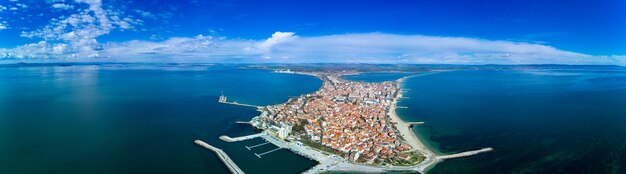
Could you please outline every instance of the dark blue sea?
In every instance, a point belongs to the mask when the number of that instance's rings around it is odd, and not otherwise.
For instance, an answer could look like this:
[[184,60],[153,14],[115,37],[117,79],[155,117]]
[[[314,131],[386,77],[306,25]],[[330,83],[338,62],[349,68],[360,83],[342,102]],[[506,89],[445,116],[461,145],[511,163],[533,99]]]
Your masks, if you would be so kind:
[[156,65],[76,65],[72,66],[36,66],[0,68],[0,174],[30,174],[53,173],[73,174],[96,173],[108,174],[161,173],[167,174],[176,173],[230,173],[214,153],[193,144],[194,139],[200,139],[224,150],[246,173],[299,173],[313,166],[317,163],[301,157],[286,150],[280,150],[264,156],[260,159],[253,154],[275,149],[274,145],[266,145],[249,151],[243,146],[259,144],[261,139],[235,143],[225,143],[217,138],[221,135],[235,136],[255,133],[249,125],[236,124],[235,121],[246,121],[259,114],[254,108],[220,104],[216,101],[222,92],[233,101],[258,105],[267,105],[285,102],[289,97],[316,91],[321,85],[321,81],[311,76],[272,73],[264,70],[253,70],[224,66]]
[[[220,104],[216,102],[222,91],[231,101],[259,105],[283,103],[290,97],[312,92],[320,87],[321,81],[313,77],[293,74],[279,74],[264,70],[248,69],[226,65],[209,65],[104,64],[100,65],[49,65],[0,67],[0,173],[228,173],[227,169],[212,152],[193,144],[193,140],[200,139],[225,150],[246,173],[299,173],[317,164],[282,149],[259,158],[253,154],[275,149],[272,144],[249,150],[243,146],[259,144],[261,139],[229,144],[218,139],[220,135],[238,136],[256,132],[250,126],[233,123],[237,121],[246,121],[259,114],[252,108]],[[427,122],[415,130],[428,146],[443,154],[492,147],[495,151],[471,157],[445,161],[432,169],[429,173],[626,173],[626,70],[614,67],[586,67],[543,70],[480,70],[444,72],[417,76],[407,80],[402,86],[408,90],[399,105],[409,107],[398,111],[403,120]],[[407,74],[395,73],[377,74],[365,73],[348,79],[377,82],[397,79]]]
[[415,130],[428,145],[440,153],[450,153],[489,147],[494,147],[495,151],[471,157],[449,160],[439,164],[429,172],[434,174],[445,173],[561,173],[565,174],[580,173],[626,173],[626,70],[621,68],[577,68],[571,69],[539,70],[509,70],[499,71],[491,70],[446,72],[410,78],[403,86],[408,89],[407,96],[399,105],[408,106],[408,109],[400,109],[399,114],[405,119],[423,121],[427,123]]

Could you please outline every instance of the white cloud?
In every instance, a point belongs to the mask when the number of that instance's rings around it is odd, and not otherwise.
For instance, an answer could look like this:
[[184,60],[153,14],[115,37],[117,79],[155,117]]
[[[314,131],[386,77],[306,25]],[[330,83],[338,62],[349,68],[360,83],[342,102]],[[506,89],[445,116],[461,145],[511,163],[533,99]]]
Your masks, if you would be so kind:
[[312,37],[300,37],[272,45],[273,51],[265,56],[280,57],[287,61],[303,61],[298,59],[307,58],[312,61],[323,62],[335,62],[339,61],[358,62],[432,63],[461,63],[472,64],[495,63],[509,64],[532,63],[573,63],[577,61],[589,63],[602,63],[588,55],[560,50],[549,46],[518,42],[496,41],[458,37],[444,37],[413,35],[403,35],[376,33],[366,33],[364,34],[349,34]]
[[53,8],[67,10],[72,9],[75,7],[72,5],[61,3],[54,3],[56,4],[52,4],[52,6]]
[[16,6],[22,8],[23,9],[28,8],[28,5],[20,3],[17,3]]
[[203,62],[212,61],[223,62],[232,59],[248,59],[259,56],[258,51],[244,50],[247,48],[256,47],[257,42],[245,40],[226,40],[222,38],[216,38],[209,36],[200,35],[190,38],[181,38],[177,37],[162,41],[157,42],[153,41],[136,40],[119,43],[109,43],[103,45],[103,50],[99,55],[121,61],[167,61],[196,62]]
[[0,12],[7,10],[7,7],[6,7],[2,5],[0,5]]
[[192,53],[208,49],[215,46],[216,42],[214,41],[213,37],[209,36],[198,35],[198,36],[191,38],[171,38],[167,40],[160,42],[156,42],[144,41],[136,40],[127,42],[119,43],[110,43],[104,45],[105,49],[103,52],[110,55],[114,55],[118,52],[129,55],[127,56],[146,54],[154,54],[159,55],[171,53],[176,54]]
[[[270,38],[263,40],[251,40],[216,38],[209,36],[179,37],[157,42],[153,41],[136,40],[125,42],[114,42],[96,45],[99,49],[94,49],[91,55],[97,55],[115,61],[164,61],[187,62],[271,62],[294,63],[323,62],[354,63],[414,63],[437,64],[609,64],[626,65],[626,56],[617,55],[597,56],[561,50],[550,46],[530,43],[492,40],[458,37],[448,37],[413,35],[405,35],[378,33],[346,34],[309,37],[302,37],[290,32],[276,32]],[[12,49],[0,49],[0,57],[81,58],[82,50],[73,48],[72,43],[61,46],[44,42],[36,44],[27,45]]]
[[149,18],[156,19],[156,16],[150,12],[142,10],[137,9],[133,11],[145,18]]
[[[23,32],[20,36],[31,38],[43,38],[46,44],[37,44],[36,46],[44,46],[51,47],[42,50],[53,50],[55,54],[50,54],[52,55],[43,57],[97,57],[101,47],[96,39],[100,36],[105,35],[116,29],[132,29],[134,25],[138,25],[142,21],[127,17],[120,17],[123,13],[115,10],[103,9],[101,0],[77,0],[74,2],[87,4],[89,8],[83,9],[79,9],[77,13],[52,19],[50,23],[41,29],[29,32]],[[42,55],[36,54],[28,55],[28,52],[17,52],[16,56],[23,57],[36,57]],[[67,8],[69,5],[61,5],[53,4],[53,6]],[[21,49],[34,48],[35,45],[30,45]],[[63,54],[58,52],[63,50]]]
[[260,53],[264,54],[263,59],[267,59],[268,60],[274,58],[271,55],[273,46],[278,44],[291,41],[297,38],[294,32],[275,32],[271,37],[262,42],[258,44],[258,48],[260,52]]
[[50,44],[44,41],[40,41],[39,43],[29,44],[24,45],[8,50],[9,51],[0,49],[0,56],[3,57],[12,57],[21,59],[24,58],[52,58],[56,55],[54,55],[52,50],[51,50],[47,48],[51,48]]
[[272,46],[285,42],[288,42],[296,38],[295,33],[291,32],[275,32],[272,36],[259,44],[259,48],[265,52],[267,52],[271,51]]
[[[10,29],[9,28],[9,27],[6,21],[0,21],[0,30]],[[1,20],[1,16],[0,18]]]

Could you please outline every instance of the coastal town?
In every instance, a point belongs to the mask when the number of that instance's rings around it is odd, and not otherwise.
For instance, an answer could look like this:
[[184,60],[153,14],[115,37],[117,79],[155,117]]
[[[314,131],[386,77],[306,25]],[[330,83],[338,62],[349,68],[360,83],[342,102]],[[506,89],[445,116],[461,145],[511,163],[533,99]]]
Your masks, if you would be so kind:
[[[255,153],[257,157],[282,149],[287,149],[295,153],[319,162],[319,164],[303,173],[321,173],[330,171],[380,173],[391,171],[407,171],[423,173],[439,162],[448,159],[469,156],[493,150],[488,148],[447,155],[436,154],[424,145],[411,130],[412,125],[423,124],[423,122],[404,122],[396,113],[398,99],[402,98],[402,90],[400,86],[409,76],[393,81],[388,81],[375,83],[344,80],[342,76],[356,73],[352,72],[317,71],[309,72],[296,72],[288,70],[277,70],[276,73],[285,73],[309,75],[317,77],[323,81],[322,87],[315,92],[290,98],[287,102],[275,105],[263,106],[257,106],[233,102],[227,102],[228,98],[222,94],[218,99],[220,103],[251,107],[255,107],[261,114],[253,118],[248,122],[239,122],[249,124],[262,131],[257,134],[232,138],[226,135],[218,137],[227,142],[243,141],[260,137],[277,146],[274,150],[259,154]],[[224,152],[197,139],[195,143],[215,152],[233,173],[243,173],[231,159]]]
[[304,95],[291,99],[286,103],[264,107],[262,110],[264,114],[252,120],[253,125],[261,129],[274,129],[279,137],[291,141],[296,140],[317,148],[335,153],[351,161],[373,164],[388,164],[409,165],[421,162],[424,158],[420,153],[416,153],[410,145],[400,137],[398,132],[388,114],[391,105],[399,91],[398,83],[392,81],[379,83],[372,83],[349,81],[340,78],[341,74],[333,73],[311,73],[324,81],[322,87],[314,93]]

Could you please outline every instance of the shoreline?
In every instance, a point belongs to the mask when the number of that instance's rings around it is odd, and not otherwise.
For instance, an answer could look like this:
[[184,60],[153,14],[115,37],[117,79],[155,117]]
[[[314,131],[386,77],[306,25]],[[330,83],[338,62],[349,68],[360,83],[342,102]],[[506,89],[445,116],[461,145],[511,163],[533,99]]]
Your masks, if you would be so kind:
[[435,152],[423,143],[411,128],[411,125],[399,117],[397,113],[397,104],[399,100],[403,95],[402,89],[400,86],[404,81],[413,76],[408,76],[400,79],[396,80],[398,87],[398,92],[391,105],[389,109],[388,114],[393,121],[396,122],[396,127],[408,143],[415,148],[421,151],[429,153],[434,155],[438,155]]
[[402,119],[400,117],[397,113],[397,104],[403,95],[402,84],[409,78],[415,77],[413,76],[407,76],[399,79],[395,81],[398,87],[398,91],[392,103],[389,108],[388,115],[392,121],[396,122],[396,128],[404,139],[408,143],[416,150],[424,155],[425,160],[415,166],[425,165],[420,172],[425,172],[429,169],[433,167],[441,161],[437,159],[438,154],[430,148],[424,144],[420,138],[416,134],[412,129],[411,125]]
[[[375,165],[350,161],[332,154],[307,146],[304,149],[300,148],[292,148],[297,146],[292,142],[279,141],[274,135],[268,134],[262,137],[278,147],[284,147],[296,154],[305,157],[316,157],[312,159],[319,164],[303,173],[333,172],[331,171],[342,172],[375,173],[381,173],[399,171],[409,171],[425,173],[439,163],[447,159],[457,158],[475,155],[480,153],[492,151],[494,148],[485,148],[478,150],[470,151],[454,154],[438,154],[421,141],[415,132],[411,129],[412,125],[424,123],[422,122],[407,122],[400,118],[397,112],[398,107],[397,104],[403,95],[401,86],[405,80],[412,77],[436,73],[430,73],[407,76],[401,78],[393,81],[397,87],[393,100],[387,109],[386,114],[397,130],[402,139],[413,148],[404,152],[416,152],[423,155],[425,159],[419,163],[413,165],[407,166],[379,165]],[[312,72],[282,71],[273,71],[276,73],[282,73],[307,75],[322,79],[319,75]],[[267,114],[258,106],[258,111],[263,115]],[[346,72],[350,74],[355,72]]]
[[[424,156],[425,160],[417,164],[410,166],[380,166],[368,164],[364,164],[351,162],[345,162],[349,164],[347,169],[332,170],[330,171],[353,172],[362,172],[373,173],[390,170],[397,170],[401,171],[404,170],[417,171],[421,173],[424,173],[443,160],[437,157],[444,154],[439,154],[434,151],[425,144],[422,141],[415,133],[412,129],[412,125],[400,118],[397,112],[398,107],[397,106],[398,101],[402,98],[403,94],[402,84],[408,79],[416,76],[420,76],[434,74],[440,72],[432,72],[428,73],[409,75],[393,81],[397,86],[397,92],[392,101],[386,114],[390,117],[390,119],[397,124],[394,125],[399,132],[402,138],[413,148],[411,151],[416,151]],[[287,71],[289,72],[281,71],[273,71],[277,73],[298,74],[312,76],[321,79],[318,75],[313,74],[309,72]],[[343,78],[341,77],[348,75],[355,75],[362,74],[359,72],[347,72],[338,77]],[[366,82],[369,83],[376,83],[374,82]],[[359,170],[358,167],[362,167]]]

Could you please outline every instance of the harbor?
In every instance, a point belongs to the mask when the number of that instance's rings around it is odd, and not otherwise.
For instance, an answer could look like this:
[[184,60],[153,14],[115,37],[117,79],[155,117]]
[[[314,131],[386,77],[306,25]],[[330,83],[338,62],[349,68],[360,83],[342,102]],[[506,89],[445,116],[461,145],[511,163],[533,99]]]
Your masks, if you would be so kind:
[[[218,100],[219,103],[236,105],[250,107],[255,107],[261,114],[250,121],[238,121],[235,123],[245,124],[249,124],[264,131],[259,133],[237,137],[231,137],[227,135],[220,136],[219,139],[229,143],[249,140],[257,138],[263,138],[265,142],[249,146],[244,146],[249,152],[255,148],[269,144],[273,144],[277,147],[263,152],[252,152],[256,157],[260,158],[273,152],[285,149],[302,156],[318,162],[319,164],[302,173],[320,173],[332,171],[347,172],[380,173],[398,171],[408,171],[424,173],[438,163],[444,160],[455,158],[461,158],[491,151],[493,148],[486,148],[453,154],[441,155],[435,154],[418,139],[411,129],[413,126],[424,124],[424,122],[406,122],[399,118],[396,112],[398,99],[402,98],[402,90],[396,90],[392,99],[388,102],[389,106],[386,110],[387,114],[399,135],[403,137],[402,142],[407,143],[411,150],[405,152],[417,151],[426,159],[413,165],[407,166],[380,165],[369,163],[355,162],[359,156],[358,152],[354,158],[343,156],[313,148],[305,144],[291,136],[293,124],[282,123],[278,124],[273,123],[269,124],[261,120],[271,114],[276,114],[272,109],[273,106],[262,107],[234,102],[228,102],[227,97],[222,94]],[[217,152],[226,164],[232,168],[231,173],[241,172],[237,170],[235,163],[222,151],[211,149]],[[341,80],[333,77],[326,77],[326,80],[336,83],[341,83]],[[404,77],[394,82],[398,86],[408,77]],[[334,98],[334,102],[343,102],[349,98]],[[303,100],[299,97],[290,99],[288,103]],[[367,100],[366,104],[374,104],[379,103],[376,101]],[[213,147],[207,144],[207,148]]]
[[262,146],[271,143],[269,142],[265,142],[263,143],[251,146],[246,146],[245,145],[246,149],[251,150],[254,148]]
[[247,140],[252,139],[266,135],[266,133],[264,132],[256,134],[254,134],[245,136],[237,137],[233,138],[226,135],[223,135],[218,138],[220,139],[227,142],[234,142]]

